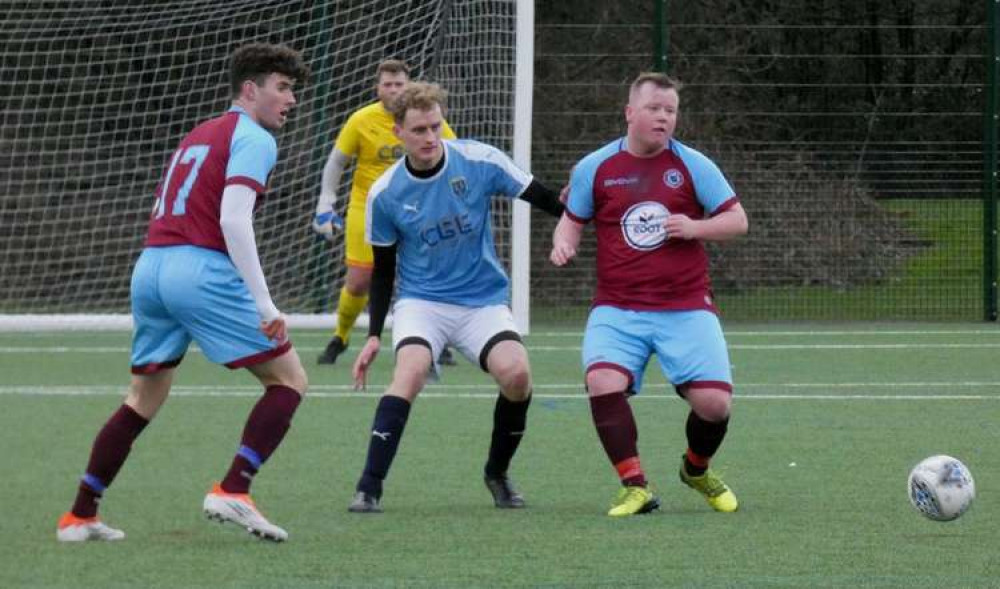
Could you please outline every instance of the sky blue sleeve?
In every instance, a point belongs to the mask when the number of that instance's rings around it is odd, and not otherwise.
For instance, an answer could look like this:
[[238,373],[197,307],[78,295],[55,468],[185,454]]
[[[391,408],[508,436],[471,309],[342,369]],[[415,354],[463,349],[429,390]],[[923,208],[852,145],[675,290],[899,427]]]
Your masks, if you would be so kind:
[[506,154],[495,148],[489,147],[485,165],[490,166],[491,186],[491,193],[503,195],[512,198],[519,196],[532,181],[532,176],[519,168]]
[[396,227],[390,214],[385,209],[384,204],[385,198],[380,195],[370,195],[367,205],[366,218],[366,241],[372,245],[381,246],[389,246],[395,244],[398,238]]
[[705,155],[695,150],[679,145],[678,154],[687,167],[693,181],[697,199],[707,213],[712,214],[724,203],[735,197],[735,192],[717,165]]
[[596,174],[597,165],[596,158],[586,157],[579,162],[572,170],[570,178],[570,190],[566,206],[567,212],[578,220],[585,221],[590,220],[594,214],[594,178]]
[[227,166],[226,175],[227,182],[235,178],[249,178],[261,186],[266,186],[268,176],[275,166],[277,159],[277,145],[274,137],[262,129],[247,122],[241,118],[233,133],[229,161]]

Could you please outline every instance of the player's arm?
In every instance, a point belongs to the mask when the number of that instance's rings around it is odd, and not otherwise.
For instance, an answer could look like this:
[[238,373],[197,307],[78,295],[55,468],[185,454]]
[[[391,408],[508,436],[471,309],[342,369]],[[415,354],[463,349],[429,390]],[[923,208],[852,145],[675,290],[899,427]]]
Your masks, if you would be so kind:
[[555,217],[561,216],[564,210],[564,205],[560,198],[560,193],[552,190],[539,182],[526,172],[520,169],[507,155],[496,148],[485,144],[472,142],[472,148],[481,159],[481,163],[487,167],[491,185],[487,190],[490,194],[502,194],[512,198],[516,197],[538,208]]
[[564,205],[560,197],[560,193],[552,190],[542,184],[533,178],[530,183],[519,196],[519,198],[555,217],[560,217],[564,211]]
[[564,266],[577,255],[584,227],[594,216],[594,184],[593,180],[595,165],[589,156],[573,167],[569,183],[558,197],[565,203],[564,212],[553,233],[553,247],[550,253],[550,261],[557,266]]
[[368,336],[365,345],[356,360],[352,370],[355,388],[361,389],[365,387],[368,369],[374,361],[380,346],[380,339],[391,302],[396,272],[397,244],[387,246],[373,245],[373,267],[369,293],[369,325]]
[[[223,193],[220,210],[220,225],[229,256],[252,296],[256,307],[264,325],[265,333],[273,339],[285,340],[284,324],[280,313],[270,296],[258,255],[253,226],[253,212],[257,193],[246,185],[233,184],[226,187]],[[273,321],[275,326],[267,330]]]
[[664,224],[669,238],[690,240],[695,239],[706,241],[724,241],[747,234],[748,228],[748,220],[745,211],[739,202],[734,202],[730,207],[705,219],[695,220],[681,214],[670,214]]
[[373,267],[369,295],[369,337],[380,338],[389,309],[393,292],[396,273],[397,245],[393,244],[388,246],[373,245]]
[[550,254],[550,261],[557,266],[563,266],[576,256],[579,245],[581,240],[584,224],[578,222],[573,219],[567,214],[563,214],[556,227],[553,234],[553,247]]
[[685,146],[680,146],[678,153],[690,171],[697,200],[710,216],[700,219],[693,219],[681,214],[670,214],[664,224],[669,239],[716,241],[723,241],[747,234],[749,220],[732,187],[718,166],[710,159],[701,153]]
[[313,230],[328,240],[333,240],[334,228],[342,231],[344,224],[343,219],[335,213],[334,207],[337,201],[337,190],[340,185],[344,171],[353,158],[334,146],[323,169],[321,180],[321,188],[312,225]]

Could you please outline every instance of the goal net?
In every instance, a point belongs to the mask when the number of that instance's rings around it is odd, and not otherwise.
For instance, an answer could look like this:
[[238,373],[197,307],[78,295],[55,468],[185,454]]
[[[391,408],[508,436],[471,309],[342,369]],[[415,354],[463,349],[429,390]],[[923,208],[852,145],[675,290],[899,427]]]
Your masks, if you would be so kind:
[[[374,100],[374,70],[381,59],[400,58],[411,64],[413,77],[440,82],[449,92],[448,119],[460,137],[480,139],[512,152],[516,0],[456,0],[380,2],[375,0],[224,2],[193,0],[111,2],[99,0],[8,2],[0,45],[7,84],[0,86],[4,123],[0,139],[0,313],[7,315],[42,314],[127,314],[131,265],[141,250],[155,188],[168,158],[185,132],[229,107],[227,57],[237,46],[254,41],[283,43],[302,51],[314,73],[311,82],[297,91],[299,106],[278,136],[279,158],[266,203],[257,215],[257,238],[265,273],[278,306],[286,313],[332,314],[343,275],[342,239],[332,245],[314,236],[309,226],[319,188],[321,171],[339,129],[352,111]],[[494,212],[499,253],[507,264],[510,259],[510,212],[504,204]],[[345,173],[344,197],[351,176]]]

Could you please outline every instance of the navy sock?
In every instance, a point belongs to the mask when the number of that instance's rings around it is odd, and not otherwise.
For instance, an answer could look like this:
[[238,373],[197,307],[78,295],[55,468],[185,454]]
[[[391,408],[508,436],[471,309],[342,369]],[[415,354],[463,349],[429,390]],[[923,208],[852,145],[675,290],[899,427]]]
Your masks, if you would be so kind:
[[509,467],[512,458],[516,452],[523,436],[526,425],[527,412],[531,399],[530,395],[526,400],[519,402],[513,402],[507,399],[502,394],[497,397],[494,414],[494,424],[488,458],[485,468],[485,474],[494,478],[505,474]]
[[394,458],[407,421],[411,406],[410,402],[400,397],[385,394],[380,401],[375,413],[364,471],[357,485],[357,490],[380,498],[382,493],[382,485]]

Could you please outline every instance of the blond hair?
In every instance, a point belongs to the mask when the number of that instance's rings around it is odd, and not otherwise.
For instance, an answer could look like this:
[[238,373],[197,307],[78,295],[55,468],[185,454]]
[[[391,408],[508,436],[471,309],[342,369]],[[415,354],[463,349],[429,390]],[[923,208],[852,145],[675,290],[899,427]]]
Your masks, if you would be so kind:
[[447,92],[437,84],[424,82],[409,82],[397,99],[393,101],[388,109],[397,125],[402,125],[406,114],[410,110],[431,111],[437,104],[444,115]]

